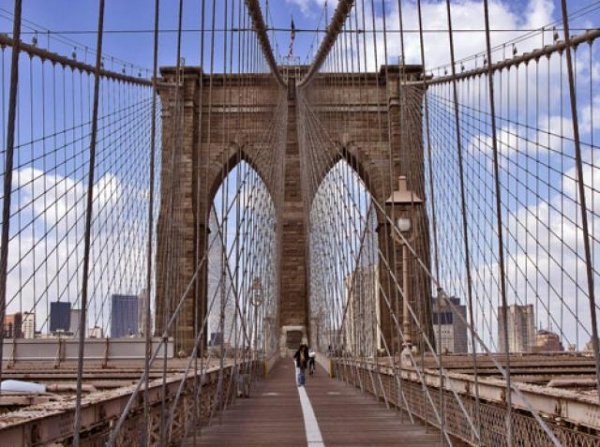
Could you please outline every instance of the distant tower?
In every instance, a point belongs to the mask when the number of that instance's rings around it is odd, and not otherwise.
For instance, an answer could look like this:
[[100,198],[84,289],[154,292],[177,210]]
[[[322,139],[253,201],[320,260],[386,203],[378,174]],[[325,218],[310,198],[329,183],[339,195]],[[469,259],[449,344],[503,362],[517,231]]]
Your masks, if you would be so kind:
[[[508,305],[507,321],[509,352],[533,352],[536,342],[536,336],[534,324],[534,309],[532,304],[526,305]],[[503,321],[505,308],[502,306],[498,308],[498,352],[504,352],[504,330]]]
[[147,306],[146,308],[147,293],[146,289],[142,289],[138,296],[138,332],[140,336],[145,336]]
[[561,342],[560,336],[552,331],[540,329],[536,335],[536,339],[535,352],[561,352],[565,350]]
[[377,350],[382,348],[381,343],[380,318],[379,297],[379,269],[377,264],[358,267],[355,271],[346,277],[345,281],[347,308],[344,326],[345,347],[358,356],[373,356],[377,354]]
[[[79,309],[71,309],[70,314],[70,321],[69,332],[73,334],[73,335],[77,335],[79,332],[79,326],[81,314],[81,310]],[[85,332],[85,327],[84,330]]]
[[88,338],[97,338],[95,339],[103,338],[103,331],[101,327],[97,326],[94,327],[89,329],[88,332]]
[[139,334],[138,322],[139,310],[138,312],[139,298],[135,295],[125,295],[113,294],[111,301],[111,337],[116,338],[132,336],[138,336]]
[[24,312],[22,319],[22,327],[23,337],[27,339],[31,339],[35,338],[35,313],[31,312]]
[[4,326],[4,338],[22,338],[22,314],[19,312],[15,314],[5,315]]
[[70,322],[71,302],[50,302],[50,333],[55,333],[58,331],[62,331],[67,332],[70,328]]
[[[208,296],[214,297],[214,303],[208,317],[207,333],[210,346],[215,346],[224,343],[234,344],[235,330],[234,326],[235,322],[235,299],[230,295],[232,290],[230,278],[224,274],[222,260],[223,252],[219,237],[218,224],[215,213],[211,213],[209,221],[210,229],[209,249],[208,257],[210,261],[208,261]],[[222,303],[225,307],[223,326],[221,329],[221,323],[220,316]]]
[[[468,352],[468,342],[466,321],[467,317],[466,306],[460,304],[460,299],[455,297],[448,298],[434,298],[433,303],[433,329],[435,336],[436,346],[433,348],[438,349],[437,343],[440,343],[442,352],[457,353],[463,353]],[[449,305],[451,301],[453,306]]]

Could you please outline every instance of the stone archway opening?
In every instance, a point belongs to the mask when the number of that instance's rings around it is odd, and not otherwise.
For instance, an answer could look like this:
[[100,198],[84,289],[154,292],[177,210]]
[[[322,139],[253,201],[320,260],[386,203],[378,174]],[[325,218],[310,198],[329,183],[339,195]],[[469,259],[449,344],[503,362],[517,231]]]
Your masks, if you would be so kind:
[[276,324],[277,310],[275,230],[275,206],[266,185],[257,172],[248,162],[240,160],[225,176],[217,188],[211,203],[208,220],[207,283],[206,308],[207,312],[206,343],[209,349],[224,349],[233,356],[235,352],[252,350],[260,356],[269,355],[277,349]]
[[377,231],[377,217],[371,194],[356,170],[343,158],[335,163],[324,177],[313,199],[310,214],[310,311],[311,344],[323,352],[330,350],[335,353],[348,352],[362,356],[374,356],[381,347],[382,341],[381,330],[379,263],[379,245]]

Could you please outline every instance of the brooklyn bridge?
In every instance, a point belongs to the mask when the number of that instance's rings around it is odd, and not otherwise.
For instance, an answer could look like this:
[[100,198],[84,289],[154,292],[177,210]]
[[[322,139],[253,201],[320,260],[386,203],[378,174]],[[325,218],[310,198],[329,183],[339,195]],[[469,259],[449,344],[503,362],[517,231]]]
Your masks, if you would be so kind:
[[[16,0],[0,8],[1,145],[0,334],[0,446],[388,446],[600,446],[600,359],[596,294],[600,277],[600,165],[598,152],[600,104],[599,1],[402,0],[183,0],[87,1],[80,19],[77,4],[44,14],[82,22],[91,14],[94,30],[57,29],[29,20],[27,2]],[[120,14],[128,29],[116,30],[110,20]],[[146,65],[109,54],[117,50]]]

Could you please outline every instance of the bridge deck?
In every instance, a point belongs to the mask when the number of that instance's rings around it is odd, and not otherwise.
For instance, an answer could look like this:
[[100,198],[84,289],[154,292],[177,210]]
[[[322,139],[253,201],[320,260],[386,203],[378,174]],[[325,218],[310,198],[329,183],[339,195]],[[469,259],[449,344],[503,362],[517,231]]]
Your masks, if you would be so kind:
[[[363,394],[359,390],[329,378],[323,369],[318,369],[316,376],[307,376],[306,390],[322,437],[323,445],[315,442],[308,443],[299,391],[294,379],[294,369],[291,360],[284,360],[277,363],[268,377],[257,385],[249,399],[239,399],[223,413],[221,425],[217,416],[210,426],[196,430],[196,446],[297,446],[360,446],[376,446],[401,445],[405,447],[416,446],[422,447],[439,445],[439,433],[420,425],[412,424],[407,418],[402,419],[398,413],[388,409],[369,395]],[[192,434],[182,445],[193,446],[194,440]]]

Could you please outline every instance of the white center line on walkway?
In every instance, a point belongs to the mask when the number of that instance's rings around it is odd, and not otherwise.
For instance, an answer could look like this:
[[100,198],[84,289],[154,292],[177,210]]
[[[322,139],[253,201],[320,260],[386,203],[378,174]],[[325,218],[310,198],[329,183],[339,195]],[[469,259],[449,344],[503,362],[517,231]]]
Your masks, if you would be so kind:
[[304,419],[305,429],[308,447],[325,447],[315,414],[312,407],[311,403],[304,386],[299,386],[298,391]]

